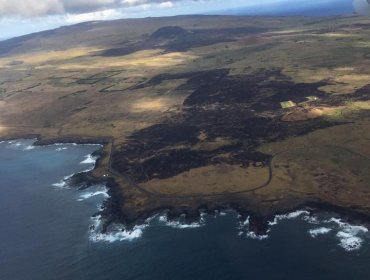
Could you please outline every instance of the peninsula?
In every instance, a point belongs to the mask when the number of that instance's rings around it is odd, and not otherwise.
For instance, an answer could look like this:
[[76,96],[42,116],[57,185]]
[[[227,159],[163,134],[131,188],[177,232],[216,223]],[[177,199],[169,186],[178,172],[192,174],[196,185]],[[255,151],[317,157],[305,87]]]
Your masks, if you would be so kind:
[[15,38],[0,42],[0,139],[6,139],[38,136],[39,144],[63,142],[104,143],[95,171],[83,176],[86,180],[107,180],[112,196],[104,211],[107,219],[133,225],[164,209],[168,209],[173,217],[186,213],[190,218],[199,215],[199,209],[209,210],[231,208],[250,215],[260,221],[281,213],[304,206],[327,207],[369,220],[370,216],[370,19],[357,16],[313,17],[178,16],[180,17],[136,19],[84,23]]

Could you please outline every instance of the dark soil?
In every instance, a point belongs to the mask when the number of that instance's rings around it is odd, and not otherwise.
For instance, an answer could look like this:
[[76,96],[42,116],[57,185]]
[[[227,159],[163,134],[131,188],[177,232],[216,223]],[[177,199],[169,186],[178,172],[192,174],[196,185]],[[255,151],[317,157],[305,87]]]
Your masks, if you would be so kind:
[[[267,165],[272,156],[256,152],[256,148],[263,143],[275,141],[298,135],[303,135],[317,129],[329,127],[338,124],[324,119],[320,119],[303,122],[287,123],[280,121],[280,117],[283,112],[279,102],[290,100],[298,103],[307,100],[307,96],[318,96],[321,102],[326,104],[346,102],[342,97],[331,97],[318,89],[328,83],[324,81],[319,83],[295,83],[281,73],[280,69],[267,70],[263,69],[249,75],[230,76],[228,68],[216,70],[178,74],[162,74],[136,87],[144,87],[156,85],[166,80],[177,79],[187,79],[186,83],[178,88],[192,90],[192,92],[184,102],[182,112],[161,124],[152,126],[132,134],[127,143],[116,148],[112,158],[112,167],[123,175],[131,178],[137,182],[144,182],[154,178],[165,179],[194,168],[212,164],[225,163],[246,166],[252,165],[259,166]],[[219,137],[230,139],[232,144],[226,145],[214,150],[196,150],[191,148],[202,141],[213,141]],[[197,138],[202,131],[206,136],[206,140]],[[364,98],[360,90],[356,98]],[[228,153],[228,158],[219,156]]]
[[123,56],[142,50],[147,50],[160,48],[167,52],[184,52],[193,48],[207,46],[219,43],[228,42],[232,42],[243,36],[261,33],[270,30],[265,28],[251,27],[235,28],[213,29],[199,29],[187,30],[178,26],[167,26],[159,29],[142,40],[133,42],[123,42],[122,45],[106,50],[99,55],[104,56]]

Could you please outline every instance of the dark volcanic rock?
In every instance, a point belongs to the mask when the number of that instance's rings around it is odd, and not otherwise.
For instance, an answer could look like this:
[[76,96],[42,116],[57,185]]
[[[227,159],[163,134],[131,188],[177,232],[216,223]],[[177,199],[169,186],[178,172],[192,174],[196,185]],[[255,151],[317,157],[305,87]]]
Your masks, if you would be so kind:
[[187,32],[185,29],[178,26],[167,26],[165,27],[159,28],[158,30],[151,34],[150,38],[155,39],[170,39],[186,34]]
[[122,56],[142,50],[156,49],[160,48],[167,52],[182,52],[187,51],[193,48],[207,46],[219,43],[226,43],[235,41],[242,36],[251,35],[269,30],[265,28],[250,27],[236,28],[212,29],[197,29],[187,30],[178,26],[168,26],[160,28],[149,36],[138,41],[130,42],[123,42],[121,45],[114,48],[108,49],[99,54],[102,56]]
[[[163,179],[171,177],[194,168],[215,164],[224,163],[243,166],[267,166],[272,156],[256,152],[256,148],[262,143],[275,141],[298,135],[302,135],[317,129],[335,125],[335,123],[322,120],[313,120],[308,123],[287,123],[280,121],[281,106],[280,101],[291,100],[298,102],[304,101],[309,96],[314,95],[319,97],[326,103],[326,95],[318,89],[326,82],[315,83],[297,84],[282,74],[280,69],[260,70],[248,75],[229,75],[229,69],[215,69],[217,70],[170,74],[163,74],[155,77],[139,87],[153,86],[165,80],[180,79],[187,79],[186,83],[178,88],[193,91],[184,102],[182,112],[161,124],[154,125],[132,134],[127,143],[117,148],[112,159],[112,167],[120,173],[133,179],[137,182],[144,182],[154,178]],[[215,149],[193,149],[203,141],[214,141],[219,137],[232,140],[227,144]],[[255,104],[264,104],[259,109],[255,108]],[[205,140],[198,137],[201,133],[206,136]],[[227,153],[229,157],[219,157]]]

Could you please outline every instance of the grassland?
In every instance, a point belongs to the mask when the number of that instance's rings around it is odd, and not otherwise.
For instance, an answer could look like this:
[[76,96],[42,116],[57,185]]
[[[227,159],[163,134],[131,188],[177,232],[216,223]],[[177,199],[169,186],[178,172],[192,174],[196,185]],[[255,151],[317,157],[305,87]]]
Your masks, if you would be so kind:
[[110,222],[116,219],[132,224],[162,209],[171,209],[174,214],[186,213],[190,216],[197,215],[199,208],[233,207],[264,217],[305,205],[328,205],[370,218],[370,128],[370,28],[370,19],[358,17],[306,18],[302,17],[216,17],[200,16],[87,23],[0,42],[0,135],[1,139],[38,136],[42,143],[66,141],[83,142],[105,142],[102,157],[92,175],[109,180],[113,197],[106,214]]

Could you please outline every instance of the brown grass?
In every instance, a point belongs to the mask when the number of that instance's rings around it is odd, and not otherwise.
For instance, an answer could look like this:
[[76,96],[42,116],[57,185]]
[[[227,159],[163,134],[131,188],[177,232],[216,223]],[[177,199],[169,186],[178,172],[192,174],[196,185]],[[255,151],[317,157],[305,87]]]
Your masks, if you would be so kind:
[[[173,110],[179,111],[189,91],[177,89],[185,80],[165,81],[160,84],[137,90],[129,89],[134,85],[160,74],[226,68],[230,68],[232,74],[244,74],[255,70],[280,68],[294,82],[308,83],[329,80],[334,84],[320,88],[328,94],[350,94],[369,83],[370,59],[366,59],[370,37],[370,31],[362,27],[355,36],[341,26],[368,22],[360,18],[339,18],[334,22],[303,25],[312,19],[297,18],[277,19],[241,18],[198,19],[199,25],[186,19],[179,19],[175,23],[169,19],[163,19],[163,23],[158,23],[117,26],[105,30],[106,37],[91,39],[92,33],[79,35],[86,40],[86,46],[79,46],[67,36],[45,42],[45,51],[35,51],[30,41],[7,57],[0,58],[0,138],[15,137],[38,134],[44,139],[74,137],[94,139],[105,137],[113,140],[105,147],[107,154],[96,174],[100,176],[108,172],[110,151],[126,141],[128,136],[141,129],[171,119]],[[335,118],[339,112],[354,123],[319,130],[304,136],[290,138],[276,143],[266,143],[259,148],[261,152],[276,156],[273,161],[273,177],[271,183],[261,190],[237,196],[246,200],[262,211],[264,207],[273,207],[294,197],[298,201],[323,201],[342,206],[355,206],[363,210],[370,205],[368,186],[364,183],[370,181],[368,176],[370,151],[369,144],[370,122],[365,118],[358,118],[357,113],[370,109],[368,101],[347,103],[344,108],[316,107],[297,108],[283,116],[283,121],[309,121],[316,118]],[[242,37],[236,41],[195,48],[185,52],[164,52],[158,49],[147,50],[120,57],[107,57],[91,56],[97,51],[114,47],[127,38],[138,40],[143,34],[152,32],[162,24],[171,25],[177,23],[189,28],[208,28],[252,26],[277,28],[276,32],[269,32]],[[267,181],[269,168],[243,167],[223,164],[196,168],[164,180],[155,179],[143,184],[142,187],[153,192],[168,195],[207,195],[219,193],[230,194],[234,192],[247,191]],[[144,210],[151,206],[162,206],[131,186],[121,177],[113,175],[121,186],[129,206]],[[208,142],[207,135],[200,133],[201,143],[189,148],[201,150],[214,150],[233,143],[232,139],[220,137]],[[78,84],[78,80],[105,73],[112,70],[122,71],[119,75],[89,84]],[[111,92],[99,92],[112,85]],[[334,31],[317,34],[329,27]],[[28,88],[40,83],[38,87]],[[13,63],[21,60],[22,64]]]
[[268,179],[268,168],[256,167],[243,168],[238,166],[223,164],[213,165],[193,169],[168,179],[154,179],[141,185],[144,188],[153,192],[168,195],[175,195],[180,196],[185,195],[208,195],[224,193],[230,193],[250,190],[264,184]]

